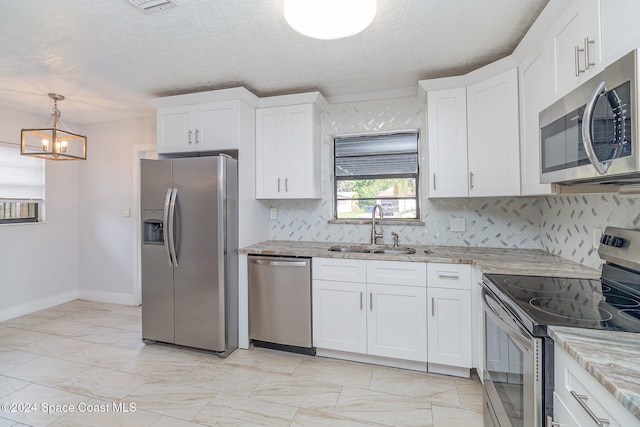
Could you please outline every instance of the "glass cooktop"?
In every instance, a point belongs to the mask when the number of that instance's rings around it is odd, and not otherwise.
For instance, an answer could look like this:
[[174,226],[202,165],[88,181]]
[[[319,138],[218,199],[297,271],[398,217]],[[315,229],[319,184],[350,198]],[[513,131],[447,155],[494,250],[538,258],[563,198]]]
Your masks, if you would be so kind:
[[542,276],[528,276],[493,274],[485,274],[485,282],[497,297],[506,304],[532,334],[538,336],[546,336],[546,326],[550,325],[634,332],[640,332],[640,293],[629,287],[595,279],[562,278]]

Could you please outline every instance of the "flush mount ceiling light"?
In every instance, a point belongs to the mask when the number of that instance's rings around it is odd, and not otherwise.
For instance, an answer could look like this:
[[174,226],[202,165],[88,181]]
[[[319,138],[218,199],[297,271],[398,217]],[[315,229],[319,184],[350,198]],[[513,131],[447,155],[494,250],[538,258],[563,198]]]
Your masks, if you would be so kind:
[[66,99],[61,95],[53,93],[48,93],[49,97],[54,100],[54,107],[51,114],[54,119],[53,127],[49,128],[27,129],[22,129],[21,134],[21,154],[51,160],[86,160],[87,149],[87,137],[67,131],[58,128],[60,121],[61,112],[57,107],[57,102]]
[[294,30],[308,37],[325,40],[339,39],[357,34],[369,26],[375,17],[377,8],[376,0],[284,0],[284,15],[287,22]]

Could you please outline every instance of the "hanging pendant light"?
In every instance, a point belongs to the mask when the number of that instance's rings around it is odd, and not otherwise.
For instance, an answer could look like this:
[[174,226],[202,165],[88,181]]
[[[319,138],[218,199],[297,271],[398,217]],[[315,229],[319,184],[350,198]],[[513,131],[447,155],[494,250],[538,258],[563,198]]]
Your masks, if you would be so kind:
[[54,105],[51,116],[54,118],[53,128],[26,129],[22,129],[21,134],[21,154],[51,160],[86,160],[87,148],[87,137],[65,130],[58,128],[60,121],[61,112],[57,107],[57,102],[66,99],[63,95],[52,93],[48,93],[49,97],[54,100]]
[[325,40],[339,39],[357,34],[369,26],[375,17],[377,8],[376,0],[284,0],[284,15],[287,22],[294,30],[308,37]]

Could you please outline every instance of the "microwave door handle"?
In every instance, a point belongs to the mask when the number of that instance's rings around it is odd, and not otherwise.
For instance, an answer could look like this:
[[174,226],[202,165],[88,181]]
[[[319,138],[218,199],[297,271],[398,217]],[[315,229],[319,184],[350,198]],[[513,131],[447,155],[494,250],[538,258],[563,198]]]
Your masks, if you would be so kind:
[[588,103],[586,104],[582,123],[582,140],[584,148],[590,162],[599,174],[603,175],[606,174],[609,166],[608,162],[600,162],[595,152],[593,145],[593,130],[592,121],[596,105],[601,95],[605,94],[607,90],[603,80],[594,91]]
[[172,256],[170,251],[169,232],[169,214],[171,197],[172,191],[169,187],[166,194],[163,212],[163,240],[169,266],[173,266]]

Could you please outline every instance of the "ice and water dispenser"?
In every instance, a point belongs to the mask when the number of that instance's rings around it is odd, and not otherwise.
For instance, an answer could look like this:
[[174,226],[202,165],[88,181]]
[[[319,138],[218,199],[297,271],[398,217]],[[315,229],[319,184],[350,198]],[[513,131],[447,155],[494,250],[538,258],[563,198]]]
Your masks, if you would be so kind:
[[164,245],[163,230],[163,211],[159,210],[143,210],[142,216],[143,230],[143,244],[158,245]]

